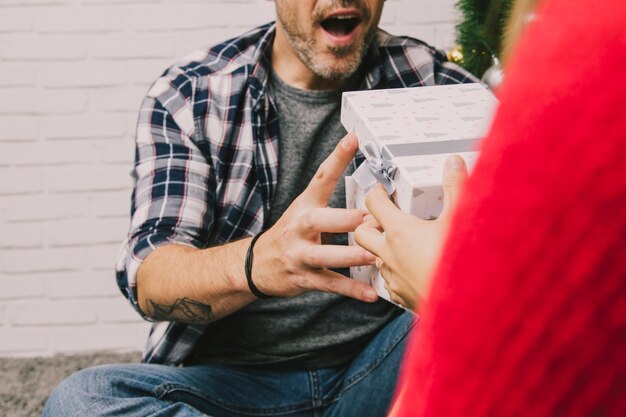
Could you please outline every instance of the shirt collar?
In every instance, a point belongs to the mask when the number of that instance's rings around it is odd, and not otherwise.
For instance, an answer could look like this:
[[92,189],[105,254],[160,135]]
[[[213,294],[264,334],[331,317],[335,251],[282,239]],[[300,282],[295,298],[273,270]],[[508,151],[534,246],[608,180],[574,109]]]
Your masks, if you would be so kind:
[[271,63],[271,56],[272,46],[275,34],[276,24],[271,22],[266,31],[261,37],[257,43],[254,55],[251,61],[253,64],[250,70],[249,83],[253,109],[256,109],[258,105],[263,103],[264,93],[267,87],[269,80],[269,75]]

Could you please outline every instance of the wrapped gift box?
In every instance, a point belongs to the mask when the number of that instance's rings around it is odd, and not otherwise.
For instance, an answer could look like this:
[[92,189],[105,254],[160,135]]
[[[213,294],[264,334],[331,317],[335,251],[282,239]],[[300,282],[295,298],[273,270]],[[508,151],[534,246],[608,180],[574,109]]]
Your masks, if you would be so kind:
[[[478,155],[476,150],[480,141],[486,134],[498,102],[490,91],[480,84],[457,84],[457,85],[351,92],[343,94],[341,120],[346,130],[356,133],[359,143],[359,149],[367,159],[350,177],[346,177],[346,202],[348,208],[365,208],[364,197],[378,181],[382,184],[401,210],[424,219],[435,219],[441,211],[443,202],[441,183],[444,163],[448,156],[455,154],[461,155],[471,170]],[[389,295],[384,288],[384,282],[374,267],[351,268],[352,277],[372,284],[383,298],[389,300]],[[352,236],[349,244],[354,244]]]

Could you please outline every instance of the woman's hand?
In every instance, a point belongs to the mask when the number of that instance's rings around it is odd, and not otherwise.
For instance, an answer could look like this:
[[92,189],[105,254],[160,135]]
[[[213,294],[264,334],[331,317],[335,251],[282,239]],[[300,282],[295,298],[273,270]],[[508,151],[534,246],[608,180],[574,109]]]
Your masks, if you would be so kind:
[[439,260],[441,248],[445,239],[453,210],[462,186],[467,176],[467,169],[464,161],[459,155],[453,155],[446,161],[442,183],[444,195],[443,211],[437,220],[423,220],[399,210],[393,203],[380,184],[366,196],[366,205],[371,214],[372,218],[357,228],[355,232],[355,239],[358,244],[378,257],[377,265],[386,283],[385,287],[389,292],[393,301],[414,310],[418,310],[430,287],[430,280]]

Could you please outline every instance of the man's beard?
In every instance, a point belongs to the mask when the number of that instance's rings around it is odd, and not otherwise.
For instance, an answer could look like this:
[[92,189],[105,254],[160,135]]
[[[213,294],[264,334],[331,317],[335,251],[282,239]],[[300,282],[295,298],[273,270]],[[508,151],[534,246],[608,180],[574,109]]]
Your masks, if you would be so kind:
[[[301,61],[316,75],[327,80],[339,80],[348,79],[357,72],[367,52],[369,47],[376,35],[377,26],[371,26],[360,44],[330,47],[323,51],[331,54],[336,58],[342,59],[340,65],[333,65],[325,62],[324,54],[318,54],[315,48],[317,44],[315,37],[300,26],[289,10],[279,10],[278,17],[284,29],[287,40]],[[326,10],[335,8],[340,5],[344,7],[354,6],[359,10],[365,23],[371,22],[371,12],[358,1],[344,0],[334,0],[329,6],[319,10],[315,10],[312,17],[312,31],[320,25]]]

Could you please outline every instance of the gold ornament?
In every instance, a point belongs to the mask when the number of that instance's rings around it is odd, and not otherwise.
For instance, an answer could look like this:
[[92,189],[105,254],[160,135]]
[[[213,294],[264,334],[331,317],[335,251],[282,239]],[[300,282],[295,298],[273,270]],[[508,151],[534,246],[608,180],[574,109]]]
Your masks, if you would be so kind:
[[457,46],[448,51],[447,56],[447,57],[449,61],[458,65],[462,65],[464,61],[464,57],[462,48],[461,46]]

